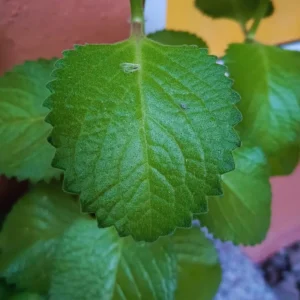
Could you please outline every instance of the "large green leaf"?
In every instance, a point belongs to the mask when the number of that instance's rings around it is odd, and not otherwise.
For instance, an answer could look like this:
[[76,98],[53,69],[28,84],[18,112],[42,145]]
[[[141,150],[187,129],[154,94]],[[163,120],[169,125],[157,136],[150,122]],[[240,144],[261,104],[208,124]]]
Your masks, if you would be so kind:
[[198,216],[202,226],[206,226],[215,237],[224,241],[231,241],[236,244],[253,245],[263,241],[269,228],[270,223],[271,205],[271,189],[269,181],[269,171],[266,158],[260,148],[256,147],[252,148],[243,147],[234,152],[234,156],[236,164],[236,170],[223,176],[223,183],[224,197],[212,197],[209,201],[209,213]]
[[[197,8],[209,16],[213,18],[227,18],[236,20],[241,23],[244,24],[250,19],[255,17],[262,1],[262,0],[201,0],[195,0],[195,4]],[[271,0],[263,0],[264,1],[268,1],[268,7],[265,16],[270,16],[273,12],[274,9]]]
[[203,40],[197,36],[188,32],[181,31],[167,30],[160,30],[162,31],[157,31],[148,35],[147,37],[157,42],[168,45],[196,45],[200,47],[201,48],[208,48],[207,45],[204,40]]
[[20,199],[6,219],[0,237],[0,276],[4,276],[8,282],[16,284],[20,288],[24,288],[36,292],[47,292],[49,285],[49,278],[51,274],[53,260],[58,240],[65,230],[79,214],[79,209],[70,196],[62,193],[60,187],[53,185],[49,186],[39,185],[26,195]]
[[50,87],[53,93],[45,104],[52,109],[47,120],[54,126],[50,140],[57,149],[53,163],[56,167],[66,170],[64,186],[67,191],[79,193],[83,211],[88,212],[95,212],[101,227],[115,226],[121,236],[131,235],[137,240],[153,241],[162,235],[170,234],[176,227],[187,227],[191,225],[192,213],[206,212],[206,196],[221,194],[220,175],[233,169],[234,165],[231,151],[239,145],[239,138],[232,128],[242,117],[234,105],[239,99],[238,94],[231,90],[232,81],[224,76],[225,68],[216,64],[216,57],[208,56],[206,50],[193,46],[165,46],[144,38],[132,38],[124,42],[110,45],[92,45],[78,46],[75,51],[66,51],[63,60],[59,61],[55,74],[56,80],[51,83]]
[[40,60],[33,62],[28,62],[15,68],[0,78],[0,138],[1,142],[0,153],[0,174],[4,174],[8,177],[16,177],[21,180],[25,179],[29,179],[33,181],[38,181],[42,179],[48,180],[53,177],[58,177],[59,171],[50,166],[54,154],[54,150],[47,142],[47,137],[50,131],[50,126],[44,120],[47,110],[42,104],[49,94],[46,85],[50,79],[50,75],[55,60]]
[[226,64],[228,65],[230,74],[235,81],[234,86],[241,96],[243,100],[238,105],[244,116],[243,121],[238,127],[242,140],[261,146],[268,158],[272,157],[273,161],[280,158],[283,152],[294,145],[299,145],[300,133],[300,53],[293,51],[283,50],[276,47],[260,45],[261,44],[235,44],[230,46],[226,58]]
[[153,243],[135,242],[131,237],[120,238],[114,228],[104,229],[98,229],[96,223],[91,220],[79,220],[71,226],[62,239],[56,257],[50,296],[51,300],[62,299],[67,300],[108,299],[155,299],[159,300],[168,299],[189,299],[187,295],[193,295],[193,299],[209,300],[216,290],[220,281],[221,273],[216,253],[212,245],[197,228],[187,230],[185,229],[177,230],[173,237],[164,237]]

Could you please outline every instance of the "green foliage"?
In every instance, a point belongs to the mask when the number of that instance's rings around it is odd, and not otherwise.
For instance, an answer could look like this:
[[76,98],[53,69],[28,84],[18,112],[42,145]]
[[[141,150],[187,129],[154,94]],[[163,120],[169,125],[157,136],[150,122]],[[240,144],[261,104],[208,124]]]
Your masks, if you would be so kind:
[[[146,294],[148,299],[186,299],[187,294],[192,294],[194,299],[211,299],[219,284],[221,272],[216,253],[211,244],[197,228],[187,230],[185,229],[177,230],[173,236],[161,238],[153,244],[142,242],[137,243],[130,237],[120,239],[114,228],[99,230],[93,220],[79,220],[70,227],[63,238],[56,257],[53,283],[50,291],[51,299],[79,300],[90,299],[140,299]],[[199,283],[206,287],[204,291]],[[194,279],[188,280],[193,275]]]
[[[229,69],[230,75],[234,80],[234,87],[240,94],[243,100],[237,105],[243,114],[243,122],[237,127],[242,139],[247,141],[262,148],[268,158],[271,158],[273,163],[280,164],[281,156],[277,153],[284,153],[284,151],[293,145],[299,145],[300,127],[300,52],[283,50],[276,47],[257,44],[234,44],[229,47],[225,61]],[[295,160],[293,157],[291,165],[295,165]],[[289,173],[291,167],[287,167]],[[278,158],[279,162],[275,163]]]
[[[210,56],[203,40],[189,33],[165,30],[143,37],[142,0],[130,0],[132,11],[132,36],[126,41],[110,45],[93,45],[77,46],[74,51],[65,51],[63,59],[58,61],[53,80],[50,84],[51,96],[45,87],[49,80],[55,60],[39,60],[18,66],[0,78],[0,174],[20,180],[47,181],[59,176],[61,171],[52,168],[51,163],[64,171],[64,190],[80,195],[80,199],[62,192],[59,183],[53,184],[39,183],[17,202],[4,221],[0,238],[0,299],[16,300],[137,299],[190,299],[209,300],[213,298],[221,279],[221,271],[216,251],[211,243],[198,228],[177,228],[191,226],[192,218],[198,219],[217,238],[237,244],[253,245],[263,240],[270,225],[271,201],[270,176],[290,174],[298,164],[300,151],[300,53],[262,45],[254,40],[256,31],[263,16],[268,16],[274,11],[270,0],[230,0],[195,1],[197,7],[213,18],[229,18],[240,22],[247,43],[230,45],[225,60],[239,95],[231,89],[232,80],[224,76],[226,68],[216,64],[216,57]],[[233,127],[242,119],[235,105],[241,97],[238,107],[245,118],[237,128],[242,138],[243,147],[235,150],[241,143]],[[46,98],[45,104],[50,110],[47,120],[53,128],[44,122],[48,110],[41,105]],[[50,133],[49,140],[56,148],[51,147],[45,140]],[[94,215],[81,215],[79,201],[83,211]]]
[[196,7],[204,13],[213,18],[227,18],[235,20],[242,24],[244,24],[249,20],[256,17],[259,9],[262,2],[267,1],[267,9],[264,17],[270,16],[273,12],[274,8],[270,0],[209,0],[211,1],[203,0],[195,0]]
[[46,292],[50,286],[50,293],[51,299],[83,299],[139,299],[146,294],[149,299],[185,299],[185,295],[189,294],[194,295],[195,299],[208,300],[215,293],[220,281],[221,273],[216,252],[211,242],[207,240],[199,228],[187,229],[178,229],[173,236],[160,238],[156,243],[135,242],[131,237],[120,238],[114,228],[104,229],[99,229],[95,220],[80,214],[73,199],[60,191],[57,185],[38,185],[18,202],[4,223],[4,228],[0,236],[1,256],[1,276],[5,277],[7,281],[17,284],[18,287],[37,292]]
[[57,185],[39,185],[21,199],[14,207],[12,211],[5,220],[0,236],[0,275],[6,278],[9,283],[15,284],[20,288],[25,288],[34,292],[47,292],[49,287],[49,276],[50,278],[58,238],[62,235],[64,230],[77,218],[79,209],[71,197],[61,192],[61,188]]
[[235,170],[227,174],[223,175],[223,183],[224,197],[214,197],[209,200],[209,213],[201,215],[197,218],[201,221],[201,225],[205,226],[218,238],[225,241],[229,240],[236,244],[253,245],[260,242],[264,239],[270,224],[271,202],[271,189],[269,181],[269,172],[266,158],[260,148],[256,147],[252,148],[242,147],[241,149],[234,151],[234,155],[236,166]]
[[49,94],[49,92],[45,86],[49,79],[55,60],[39,60],[35,62],[28,62],[15,68],[0,78],[0,138],[1,142],[0,153],[0,174],[4,174],[8,177],[16,177],[20,180],[29,179],[34,182],[44,179],[48,180],[59,175],[59,171],[51,167],[51,161],[54,155],[54,149],[47,142],[47,137],[50,131],[50,126],[44,122],[44,119],[47,109],[42,107],[42,103]]
[[241,143],[232,127],[240,121],[241,117],[234,105],[240,98],[231,88],[232,82],[224,76],[225,68],[216,64],[216,57],[208,56],[206,50],[191,46],[163,46],[146,38],[132,38],[124,42],[111,45],[89,45],[77,47],[75,51],[65,52],[64,59],[59,61],[55,76],[56,80],[49,85],[53,93],[45,104],[52,109],[46,120],[54,126],[51,136],[51,142],[57,149],[53,164],[57,167],[65,170],[64,189],[70,192],[79,193],[83,212],[95,212],[101,227],[115,226],[121,236],[131,235],[137,240],[152,241],[163,235],[169,234],[177,227],[190,227],[192,213],[206,213],[206,195],[221,195],[220,175],[233,169],[234,165],[231,152]]
[[197,36],[188,32],[180,31],[166,30],[162,30],[149,34],[147,37],[157,42],[168,45],[196,45],[201,48],[208,48],[207,45],[204,40]]
[[218,288],[221,278],[221,269],[218,260],[217,253],[208,239],[196,229],[177,229],[175,233],[171,238],[173,248],[177,258],[178,285],[175,294],[175,299],[195,299],[204,300],[212,299]]

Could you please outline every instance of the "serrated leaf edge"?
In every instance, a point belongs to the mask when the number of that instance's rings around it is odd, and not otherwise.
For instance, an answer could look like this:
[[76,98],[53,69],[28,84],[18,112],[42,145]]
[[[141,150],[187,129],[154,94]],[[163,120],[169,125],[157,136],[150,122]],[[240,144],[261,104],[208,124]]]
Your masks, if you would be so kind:
[[[202,49],[208,49],[208,46],[205,40],[195,34],[191,33],[187,31],[179,30],[165,29],[161,29],[163,30],[157,30],[159,31],[152,32],[147,35],[147,39],[148,38],[152,40],[151,35],[153,35],[157,33],[165,32],[174,33],[183,33],[189,36],[197,39],[205,44],[205,47],[201,47],[197,45],[196,46]],[[174,46],[182,46],[180,45],[171,45]],[[156,42],[158,41],[154,40],[152,41]],[[187,44],[183,44],[181,45],[185,45]],[[191,46],[193,45],[188,45]]]
[[[25,181],[27,180],[32,183],[35,184],[39,182],[43,182],[50,183],[52,179],[53,180],[59,180],[59,179],[61,175],[60,172],[53,176],[46,176],[45,178],[39,179],[28,178],[27,176],[23,176],[11,174],[12,173],[3,172],[2,173],[0,169],[0,176],[4,176],[9,179],[15,179],[19,182]],[[22,67],[20,66],[25,66],[32,63],[48,63],[53,60],[59,60],[59,58],[57,57],[48,58],[50,59],[40,57],[35,60],[26,60],[19,64],[15,65],[4,73],[1,77],[4,77],[10,74],[12,74],[16,72],[18,68]],[[58,168],[56,168],[51,164],[52,167],[58,170]],[[55,61],[54,66],[56,63]],[[49,131],[50,133],[50,128]]]

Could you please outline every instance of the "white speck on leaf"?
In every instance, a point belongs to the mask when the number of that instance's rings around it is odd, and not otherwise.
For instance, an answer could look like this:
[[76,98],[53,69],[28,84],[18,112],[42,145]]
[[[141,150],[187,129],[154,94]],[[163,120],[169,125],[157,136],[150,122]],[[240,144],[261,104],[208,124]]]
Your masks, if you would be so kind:
[[120,66],[125,73],[132,73],[137,71],[140,70],[140,64],[130,63],[121,63]]

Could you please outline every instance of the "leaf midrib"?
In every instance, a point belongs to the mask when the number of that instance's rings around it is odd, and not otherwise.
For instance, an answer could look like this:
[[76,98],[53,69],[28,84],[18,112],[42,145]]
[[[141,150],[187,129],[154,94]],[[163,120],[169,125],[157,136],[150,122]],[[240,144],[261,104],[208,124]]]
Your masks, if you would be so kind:
[[[147,178],[148,184],[147,183],[148,189],[148,199],[150,206],[150,214],[152,218],[151,196],[150,177],[149,154],[148,144],[146,132],[146,119],[145,115],[146,109],[145,100],[143,96],[142,89],[143,76],[142,75],[143,70],[142,61],[142,39],[135,38],[137,39],[135,40],[134,41],[136,46],[135,51],[136,49],[136,62],[139,66],[137,76],[138,96],[139,94],[140,103],[141,104],[136,107],[140,107],[140,116],[141,114],[140,125],[141,137],[144,145],[143,150],[144,154],[143,152],[145,162]],[[150,235],[152,232],[152,219],[149,225],[150,227]]]

